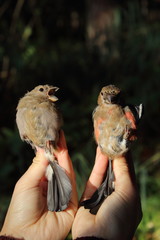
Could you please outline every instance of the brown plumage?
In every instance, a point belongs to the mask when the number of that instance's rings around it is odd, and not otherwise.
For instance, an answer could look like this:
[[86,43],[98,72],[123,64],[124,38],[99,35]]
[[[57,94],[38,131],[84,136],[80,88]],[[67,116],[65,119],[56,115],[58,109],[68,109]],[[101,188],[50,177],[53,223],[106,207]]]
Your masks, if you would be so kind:
[[121,156],[128,151],[129,146],[131,141],[137,139],[135,134],[137,126],[136,125],[136,119],[129,107],[127,105],[124,109],[120,104],[120,94],[121,90],[113,85],[108,85],[110,86],[103,87],[98,97],[98,105],[93,113],[94,131],[95,138],[97,143],[100,147],[103,153],[107,155],[111,160],[115,157]]
[[114,175],[112,171],[112,165],[111,161],[115,158],[124,155],[128,150],[130,146],[130,143],[136,139],[136,135],[137,123],[140,118],[141,118],[142,114],[142,104],[135,107],[131,106],[127,106],[123,107],[121,103],[121,90],[113,85],[109,85],[102,88],[98,97],[98,105],[93,112],[94,132],[95,139],[101,150],[104,155],[108,156],[109,160],[109,166],[107,170],[106,176],[104,181],[98,190],[94,194],[91,199],[87,200],[82,203],[85,207],[91,209],[91,212],[95,213],[98,208],[97,208],[104,199],[113,192],[114,188],[113,187]]
[[48,209],[51,211],[60,211],[66,209],[68,205],[70,199],[71,191],[71,184],[69,179],[64,170],[58,164],[54,156],[54,152],[57,146],[57,143],[59,139],[59,132],[62,126],[62,117],[55,103],[58,99],[55,95],[55,93],[59,88],[47,85],[41,85],[36,87],[31,91],[26,93],[24,97],[20,99],[17,108],[16,120],[20,135],[21,139],[32,145],[32,148],[36,150],[36,146],[45,149],[46,155],[50,163],[47,170],[48,186],[48,192],[47,197]]

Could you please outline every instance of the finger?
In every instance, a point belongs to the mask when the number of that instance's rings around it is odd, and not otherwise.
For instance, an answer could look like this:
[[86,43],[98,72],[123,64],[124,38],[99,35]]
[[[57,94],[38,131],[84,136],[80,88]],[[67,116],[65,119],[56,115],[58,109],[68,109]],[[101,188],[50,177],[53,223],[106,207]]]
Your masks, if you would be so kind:
[[[64,133],[61,129],[60,133],[60,137],[58,145],[58,150],[55,154],[57,159],[60,166],[65,169],[67,173],[70,178],[72,186],[72,190],[71,203],[73,203],[72,207],[71,208],[71,212],[75,206],[75,209],[77,209],[78,203],[78,199],[76,187],[76,182],[75,175],[71,159],[69,155],[65,138]],[[68,209],[67,207],[67,212],[70,211],[69,207]]]
[[48,160],[46,158],[44,154],[44,150],[39,148],[37,148],[37,152],[35,157],[31,165],[25,173],[20,179],[18,182],[19,183],[21,183],[24,187],[29,188],[35,187],[39,186],[41,180],[45,175],[46,168],[48,164]]
[[62,130],[60,130],[60,135],[58,143],[58,148],[59,150],[66,149],[67,149],[66,139],[65,138],[64,131]]
[[100,148],[98,147],[97,147],[95,163],[93,169],[89,178],[90,183],[95,186],[98,187],[99,187],[99,186],[102,182],[104,175],[105,174],[108,163],[108,159],[107,156],[103,155],[101,152]]
[[88,181],[87,182],[84,193],[83,194],[82,199],[84,200],[90,198],[98,187],[100,186],[103,180],[104,176],[105,175],[108,163],[108,157],[102,154],[100,149],[101,148],[97,147],[95,163],[92,171]]
[[61,129],[60,134],[60,136],[58,144],[58,151],[55,152],[56,157],[60,166],[64,168],[69,175],[72,175],[73,173],[73,169],[72,162],[68,153],[68,150],[64,134],[64,133]]
[[124,193],[129,194],[132,192],[136,185],[136,182],[134,168],[133,162],[130,156],[127,153],[127,157],[120,157],[113,160],[113,170],[115,177],[115,191],[123,192]]

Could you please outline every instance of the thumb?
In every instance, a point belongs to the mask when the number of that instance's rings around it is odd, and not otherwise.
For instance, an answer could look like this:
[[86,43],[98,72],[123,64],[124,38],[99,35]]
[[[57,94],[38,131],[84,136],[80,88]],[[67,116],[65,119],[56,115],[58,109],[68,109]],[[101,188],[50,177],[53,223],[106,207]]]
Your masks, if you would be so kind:
[[48,164],[48,161],[44,154],[44,150],[39,148],[37,150],[36,156],[34,158],[32,163],[28,169],[25,173],[20,179],[21,180],[17,181],[27,188],[31,188],[39,186],[41,179],[45,176],[45,172]]
[[127,194],[127,195],[133,193],[136,187],[136,181],[134,168],[133,161],[132,162],[131,155],[130,157],[128,153],[126,157],[119,157],[114,159],[113,162],[113,170],[115,177],[115,191],[122,193]]

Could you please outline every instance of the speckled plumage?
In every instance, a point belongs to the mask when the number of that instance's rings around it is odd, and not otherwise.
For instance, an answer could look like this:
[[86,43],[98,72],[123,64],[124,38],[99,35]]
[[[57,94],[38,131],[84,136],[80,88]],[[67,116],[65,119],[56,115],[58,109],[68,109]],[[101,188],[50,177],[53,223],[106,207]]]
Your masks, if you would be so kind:
[[[55,95],[55,93],[59,88],[47,85],[39,85],[30,92],[26,93],[24,97],[20,99],[17,108],[16,120],[20,135],[21,139],[32,145],[32,148],[36,150],[36,146],[45,149],[46,155],[48,158],[50,164],[49,164],[47,172],[48,174],[48,198],[47,196],[48,209],[51,211],[59,211],[63,210],[67,208],[71,193],[71,184],[69,179],[65,172],[58,164],[54,156],[54,152],[57,146],[57,143],[59,139],[59,132],[62,126],[62,117],[55,103],[58,99]],[[64,190],[63,185],[67,186]]]
[[103,153],[107,155],[111,159],[116,157],[121,156],[127,152],[130,146],[130,142],[136,139],[135,131],[137,127],[136,124],[136,119],[131,111],[128,106],[123,108],[119,103],[120,99],[120,95],[121,91],[113,85],[108,85],[110,86],[103,87],[99,95],[98,100],[98,105],[93,113],[94,131],[94,135],[97,143],[100,147]]
[[142,104],[136,107],[122,106],[121,101],[121,90],[113,85],[109,85],[102,88],[98,97],[98,105],[95,109],[93,113],[94,133],[95,139],[101,150],[101,152],[109,158],[109,166],[106,173],[106,177],[104,181],[97,191],[93,195],[91,198],[83,202],[82,204],[85,208],[89,208],[92,213],[96,213],[102,201],[109,195],[114,191],[113,183],[114,181],[114,175],[112,169],[112,160],[117,157],[124,155],[128,150],[132,141],[134,141],[137,137],[136,138],[137,121],[141,118],[143,109]]

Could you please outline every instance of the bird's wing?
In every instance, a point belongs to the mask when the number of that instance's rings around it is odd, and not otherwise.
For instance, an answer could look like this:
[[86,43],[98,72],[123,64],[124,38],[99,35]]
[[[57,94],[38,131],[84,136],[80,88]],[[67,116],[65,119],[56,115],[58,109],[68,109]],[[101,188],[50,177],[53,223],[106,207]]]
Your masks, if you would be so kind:
[[139,121],[142,117],[144,113],[144,107],[142,103],[141,104],[137,106],[131,105],[127,105],[129,106],[124,107],[124,111],[127,118],[131,123],[132,121],[132,126],[133,128],[135,124],[136,126],[139,122]]
[[35,145],[41,147],[45,147],[47,141],[51,141],[56,142],[58,139],[58,132],[62,124],[62,120],[61,116],[57,110],[51,103],[46,102],[42,103],[30,104],[30,106],[19,108],[17,114],[17,119],[16,119],[20,134],[22,139],[28,142],[33,146]]
[[95,119],[94,120],[94,135],[97,142],[99,141],[99,137],[101,129],[101,126],[104,121],[104,119],[100,117],[99,117]]
[[35,114],[37,119],[35,124],[37,124],[36,129],[37,130],[36,134],[39,135],[42,131],[42,135],[41,138],[43,138],[45,142],[49,140],[50,141],[57,142],[58,134],[59,131],[62,125],[62,118],[60,114],[56,108],[50,103],[46,102],[47,103],[43,103],[39,104],[38,108]]
[[130,122],[131,126],[132,129],[136,129],[137,128],[136,124],[136,120],[134,115],[129,106],[126,106],[124,109],[124,113],[128,121]]

